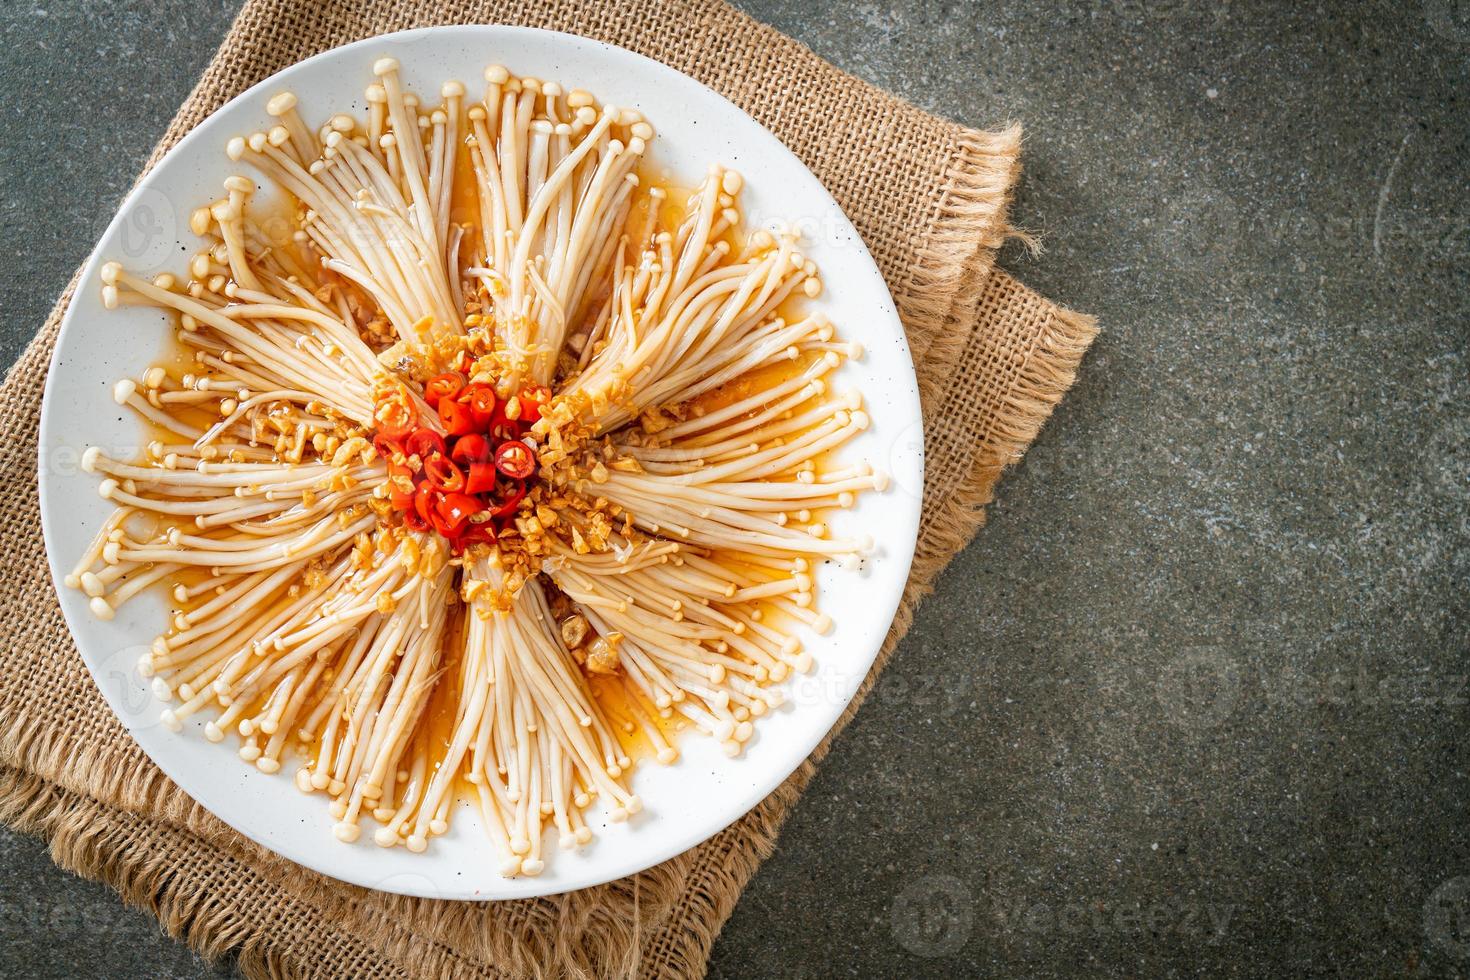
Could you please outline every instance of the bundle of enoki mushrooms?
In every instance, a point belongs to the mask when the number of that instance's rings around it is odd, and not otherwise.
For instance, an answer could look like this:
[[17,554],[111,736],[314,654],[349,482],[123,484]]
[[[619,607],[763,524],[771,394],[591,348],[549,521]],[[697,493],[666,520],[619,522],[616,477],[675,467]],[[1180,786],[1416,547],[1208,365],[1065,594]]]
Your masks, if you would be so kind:
[[353,842],[370,816],[377,844],[422,851],[466,798],[479,808],[507,875],[541,872],[543,832],[554,824],[562,848],[587,842],[594,800],[617,822],[642,808],[629,779],[639,751],[672,763],[677,732],[696,728],[737,756],[758,718],[782,702],[778,682],[812,664],[798,634],[832,625],[814,606],[814,567],[827,559],[852,565],[872,542],[835,537],[824,518],[886,480],[868,464],[834,463],[832,453],[868,425],[858,395],[833,393],[829,376],[859,349],[839,341],[822,315],[794,312],[822,289],[794,234],[743,229],[740,175],[714,167],[688,195],[640,183],[640,163],[655,131],[637,112],[598,104],[589,94],[489,67],[481,101],[451,81],[433,109],[403,88],[396,60],[377,61],[365,119],[337,113],[313,129],[286,92],[268,102],[274,126],[228,143],[228,153],[281,191],[287,220],[258,200],[255,178],[232,175],[218,200],[192,214],[192,230],[206,242],[183,276],[135,277],[113,262],[101,270],[106,306],[145,305],[173,316],[181,354],[114,389],[154,430],[143,460],[124,461],[90,448],[83,459],[116,509],[69,579],[100,618],[156,583],[172,597],[172,617],[141,662],[175,731],[196,715],[208,740],[238,737],[241,757],[267,774],[294,765],[299,788],[328,796],[337,839]]

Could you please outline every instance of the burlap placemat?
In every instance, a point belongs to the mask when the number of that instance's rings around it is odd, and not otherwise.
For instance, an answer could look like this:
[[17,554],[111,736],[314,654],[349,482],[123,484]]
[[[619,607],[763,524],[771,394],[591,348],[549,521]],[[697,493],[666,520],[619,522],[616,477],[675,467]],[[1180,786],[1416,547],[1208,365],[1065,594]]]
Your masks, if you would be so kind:
[[[106,882],[208,956],[234,951],[246,973],[295,976],[614,975],[699,975],[715,936],[827,748],[826,743],[776,792],[735,825],[690,852],[634,877],[566,896],[489,904],[438,902],[371,893],[306,871],[246,841],[191,801],[146,759],[106,706],[74,649],[56,603],[41,544],[34,476],[40,389],[70,288],[0,389],[0,468],[7,486],[31,487],[0,510],[0,553],[6,555],[0,617],[10,634],[0,681],[0,819],[47,838],[58,864]],[[1095,331],[1089,318],[1062,310],[991,267],[994,251],[1007,234],[1006,209],[1018,168],[1019,131],[979,132],[934,118],[834,69],[802,46],[717,1],[505,0],[384,3],[365,10],[346,2],[251,0],[153,156],[157,157],[229,97],[296,60],[355,39],[398,29],[456,22],[525,24],[579,33],[639,51],[699,79],[738,103],[792,148],[829,188],[859,229],[893,291],[918,365],[926,417],[928,464],[921,531],[912,576],[879,660],[880,667],[911,622],[915,604],[950,558],[974,535],[1000,470],[1020,456],[1069,384]]]

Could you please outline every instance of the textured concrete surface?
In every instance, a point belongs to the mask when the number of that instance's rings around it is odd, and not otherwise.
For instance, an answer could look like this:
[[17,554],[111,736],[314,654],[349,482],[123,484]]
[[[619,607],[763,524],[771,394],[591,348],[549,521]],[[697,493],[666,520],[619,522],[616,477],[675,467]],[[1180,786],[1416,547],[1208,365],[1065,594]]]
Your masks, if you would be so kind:
[[[981,127],[1019,118],[1029,133],[1017,221],[1047,236],[1043,259],[1008,251],[1006,265],[1042,291],[1101,316],[1105,327],[1078,386],[1021,466],[1003,482],[987,529],[947,572],[871,701],[843,737],[715,947],[713,976],[1461,975],[1470,970],[1470,746],[1466,577],[1470,569],[1470,213],[1467,157],[1470,9],[1463,0],[1321,5],[1102,0],[1073,4],[863,4],[760,0],[741,4],[843,67],[933,110]],[[5,5],[0,60],[3,357],[12,359],[48,309],[228,23],[229,10],[168,1],[142,8],[89,2],[72,8]],[[0,834],[0,971],[31,976],[201,975],[208,969],[99,887],[54,870],[38,842]]]

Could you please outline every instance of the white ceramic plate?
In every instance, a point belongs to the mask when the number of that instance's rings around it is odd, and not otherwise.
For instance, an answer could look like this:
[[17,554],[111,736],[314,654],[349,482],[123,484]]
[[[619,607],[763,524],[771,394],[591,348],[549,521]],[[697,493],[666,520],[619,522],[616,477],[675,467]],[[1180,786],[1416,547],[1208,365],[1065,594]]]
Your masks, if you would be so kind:
[[[923,473],[920,408],[908,347],[889,292],[855,230],[813,175],[773,136],[721,96],[665,66],[625,50],[573,36],[519,28],[477,26],[434,28],[371,39],[321,54],[286,70],[230,102],[179,143],[125,202],[100,241],[64,321],[46,387],[40,430],[39,484],[44,535],[61,604],[84,659],[109,703],[148,755],[191,796],[239,831],[281,855],[332,877],[388,892],[460,899],[520,898],[567,891],[615,879],[666,860],[717,833],[753,807],[791,773],[828,732],[858,688],[888,630],[908,573],[916,538]],[[824,568],[818,577],[820,602],[837,624],[827,636],[806,638],[817,667],[786,682],[789,703],[760,721],[743,757],[728,760],[711,739],[685,737],[680,761],[667,768],[647,759],[637,768],[633,784],[647,809],[626,825],[611,825],[593,808],[594,842],[575,853],[549,846],[546,872],[535,878],[502,879],[474,809],[461,805],[448,832],[422,854],[376,846],[368,833],[351,846],[334,840],[324,798],[296,790],[289,767],[270,777],[239,761],[228,744],[208,743],[195,725],[173,735],[158,722],[161,708],[136,670],[137,659],[166,620],[164,596],[143,596],[124,606],[111,623],[94,620],[82,595],[61,583],[110,509],[78,462],[85,446],[102,445],[113,457],[134,455],[143,439],[141,426],[111,400],[111,385],[122,376],[137,377],[165,349],[170,325],[161,312],[135,307],[106,311],[101,304],[97,269],[104,260],[117,260],[138,273],[179,272],[199,246],[186,223],[192,208],[218,197],[223,179],[243,170],[223,153],[228,138],[267,127],[266,100],[284,88],[298,93],[304,117],[315,126],[333,111],[362,112],[373,61],[386,53],[398,57],[409,89],[432,94],[445,79],[461,79],[475,94],[487,64],[591,91],[605,103],[634,106],[656,126],[651,161],[684,186],[695,185],[711,162],[721,162],[746,176],[743,204],[752,223],[764,227],[781,220],[801,228],[827,288],[819,302],[845,338],[865,344],[866,357],[843,367],[838,385],[862,390],[873,425],[846,449],[893,475],[887,493],[863,495],[857,508],[837,516],[835,532],[871,533],[877,547],[861,571]]]

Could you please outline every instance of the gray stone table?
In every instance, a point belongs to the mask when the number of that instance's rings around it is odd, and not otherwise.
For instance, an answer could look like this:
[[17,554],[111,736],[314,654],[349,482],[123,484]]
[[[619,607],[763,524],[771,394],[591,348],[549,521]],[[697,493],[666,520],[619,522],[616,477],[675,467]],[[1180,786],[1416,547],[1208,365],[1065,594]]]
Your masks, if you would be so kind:
[[[1016,219],[1047,239],[1040,259],[1009,249],[1004,264],[1041,291],[1101,317],[1104,328],[1075,390],[998,494],[985,530],[944,575],[871,700],[841,739],[715,946],[713,976],[1460,975],[1470,968],[1470,687],[1470,378],[1466,353],[1470,296],[1470,6],[1463,0],[1320,4],[1159,0],[889,4],[747,0],[742,5],[848,70],[934,111],[980,127],[1020,119],[1029,131]],[[87,1],[0,6],[0,359],[10,362],[40,323],[229,24],[231,5]],[[55,870],[40,842],[0,831],[0,971],[15,976],[198,976],[214,971],[100,886]]]

